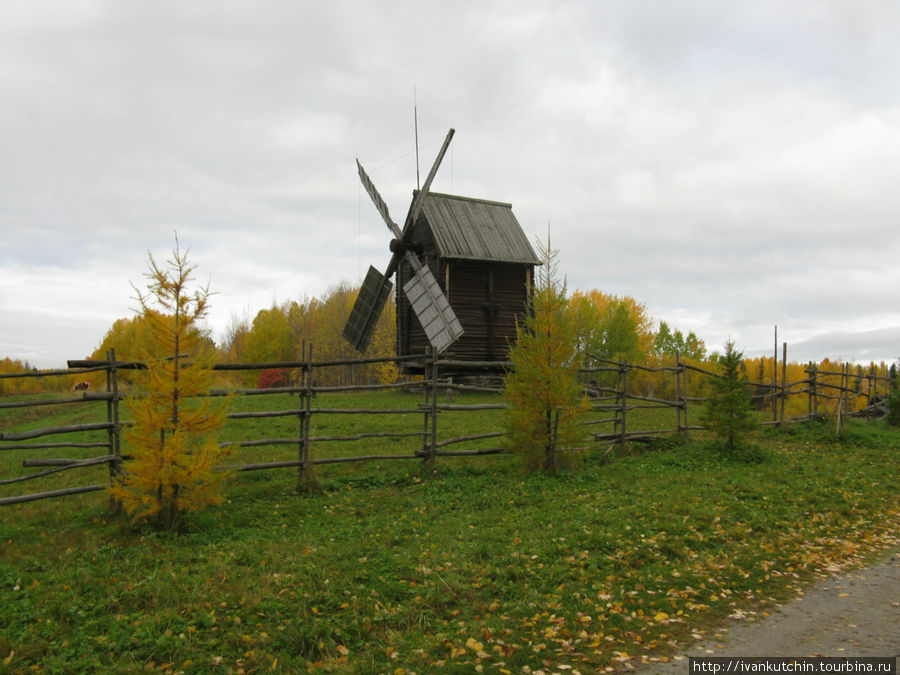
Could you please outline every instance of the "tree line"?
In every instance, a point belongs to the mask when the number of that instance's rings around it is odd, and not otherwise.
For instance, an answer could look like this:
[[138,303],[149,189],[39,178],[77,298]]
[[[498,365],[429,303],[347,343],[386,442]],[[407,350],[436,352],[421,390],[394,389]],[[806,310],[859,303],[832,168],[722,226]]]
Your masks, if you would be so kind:
[[[313,361],[349,360],[360,356],[341,335],[359,289],[345,282],[329,289],[322,297],[287,301],[258,311],[253,318],[233,316],[218,344],[207,329],[192,327],[203,352],[221,363],[297,362],[304,360],[304,345],[313,346]],[[692,331],[684,332],[664,321],[655,322],[644,304],[629,296],[615,296],[596,289],[587,291],[574,290],[566,299],[566,311],[571,313],[578,353],[652,367],[674,366],[676,353],[680,363],[715,371],[721,355],[709,351],[704,341]],[[144,354],[157,355],[158,347],[143,315],[115,320],[89,358],[102,360],[113,347],[119,360],[140,360]],[[331,368],[319,373],[321,386],[395,381],[400,374],[392,364],[364,364]],[[751,382],[764,383],[756,388],[755,404],[764,408],[775,370],[780,384],[782,364],[773,357],[744,357],[740,371]],[[367,356],[388,357],[396,352],[396,309],[390,301],[378,321]],[[72,386],[71,378],[0,378],[0,395],[63,390]],[[627,383],[632,393],[667,398],[675,396],[673,379],[653,372],[633,371]],[[221,385],[249,387],[287,385],[290,381],[290,371],[221,375]],[[896,366],[883,363],[854,366],[850,384],[858,391],[866,391],[866,374],[873,372],[883,377],[896,370]],[[699,372],[689,372],[686,377],[688,395],[701,397],[709,394],[709,380]],[[0,375],[37,371],[26,362],[7,358],[0,360]],[[787,363],[787,382],[805,380],[807,364]],[[825,359],[814,365],[822,372],[840,372],[841,364]],[[798,398],[787,407],[806,405]],[[836,384],[840,383],[840,376],[826,376]],[[94,388],[102,385],[97,374]]]

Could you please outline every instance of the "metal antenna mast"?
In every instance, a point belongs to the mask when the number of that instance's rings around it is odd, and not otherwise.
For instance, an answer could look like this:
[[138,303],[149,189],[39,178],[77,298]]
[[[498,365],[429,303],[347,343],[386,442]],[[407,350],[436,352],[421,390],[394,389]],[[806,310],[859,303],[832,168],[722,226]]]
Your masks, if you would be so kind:
[[420,189],[419,155],[418,131],[417,122],[417,106],[416,89],[414,84],[414,116],[415,138],[416,161],[417,183],[417,190]]

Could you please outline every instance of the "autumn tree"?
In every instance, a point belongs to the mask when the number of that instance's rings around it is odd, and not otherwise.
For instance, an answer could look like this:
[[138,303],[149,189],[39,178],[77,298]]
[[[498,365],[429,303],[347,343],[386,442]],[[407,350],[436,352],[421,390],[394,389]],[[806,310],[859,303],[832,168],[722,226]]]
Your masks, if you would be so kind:
[[658,330],[654,338],[653,349],[656,355],[661,357],[668,356],[674,356],[677,352],[680,357],[685,357],[699,361],[703,361],[707,356],[705,343],[691,330],[686,336],[678,329],[672,330],[666,321],[660,321]]
[[248,318],[240,318],[233,314],[227,327],[222,341],[221,350],[224,358],[227,363],[240,363],[245,360],[246,344],[250,330]]
[[196,510],[221,501],[224,474],[215,470],[223,453],[216,442],[215,433],[225,422],[227,403],[214,405],[208,395],[212,374],[208,353],[204,354],[198,323],[207,314],[209,291],[207,287],[190,292],[189,287],[194,269],[188,262],[187,253],[180,250],[176,235],[176,247],[166,267],[160,267],[150,254],[147,293],[135,289],[140,307],[140,315],[147,323],[158,351],[148,348],[144,356],[146,367],[137,383],[142,391],[125,402],[134,422],[124,435],[133,458],[124,464],[123,472],[111,490],[113,495],[135,519],[164,527],[173,527],[183,511]]
[[294,355],[294,344],[287,315],[283,309],[274,304],[270,309],[260,310],[254,319],[244,347],[244,354],[248,362],[263,362],[286,361],[293,359]]
[[[104,361],[110,349],[114,349],[117,361],[140,361],[149,358],[164,358],[167,354],[165,345],[155,338],[154,333],[153,322],[142,313],[133,317],[117,319],[107,331],[98,347],[92,352],[91,359]],[[189,329],[192,334],[192,339],[196,341],[198,351],[209,357],[215,354],[216,348],[206,329],[198,325],[192,325]],[[123,370],[117,374],[120,384],[133,384],[136,376],[135,371]],[[102,374],[94,374],[92,384],[97,387],[101,383]]]
[[[578,346],[584,367],[597,366],[596,358],[617,362],[645,363],[652,352],[653,324],[644,305],[629,296],[619,297],[595,289],[585,292],[574,290],[569,300],[570,309],[574,312],[578,326]],[[627,385],[628,391],[645,393],[652,387],[647,374],[639,370],[630,370]],[[618,386],[619,381],[615,372],[600,372],[593,376],[594,384],[602,388]]]
[[507,414],[508,439],[513,450],[522,454],[528,469],[540,468],[554,475],[583,447],[586,435],[577,417],[583,403],[577,346],[577,320],[567,303],[565,282],[558,282],[556,257],[558,252],[550,249],[549,236],[546,247],[538,243],[543,264],[538,271],[538,280],[531,299],[531,305],[523,321],[517,325],[516,341],[508,355],[513,367],[506,377],[505,397],[509,407]]
[[[343,282],[331,287],[322,298],[307,298],[274,306],[258,313],[251,324],[247,321],[233,323],[226,336],[226,346],[230,360],[246,362],[275,361],[299,361],[304,359],[303,344],[314,347],[314,361],[356,359],[359,355],[343,337],[343,329],[359,290]],[[326,367],[316,370],[317,384],[324,385],[378,382],[387,383],[395,381],[398,375],[397,367],[391,362],[380,364]],[[388,302],[377,323],[366,356],[392,356],[396,347],[395,304]],[[244,382],[249,385],[255,382],[252,375]]]
[[576,317],[579,349],[606,359],[642,362],[651,348],[653,338],[652,325],[645,306],[629,296],[621,297],[610,295],[595,289],[587,292],[575,291],[570,299],[570,306]]
[[631,316],[627,306],[622,302],[617,302],[610,308],[606,324],[606,328],[597,347],[598,354],[612,360],[633,362],[640,359],[643,355],[639,347],[635,321]]
[[[36,393],[41,391],[41,378],[19,378],[12,377],[8,378],[0,378],[0,396],[28,393]],[[5,357],[0,362],[0,375],[11,375],[29,372],[35,369],[25,361]]]
[[711,393],[707,400],[706,408],[701,418],[705,426],[714,433],[727,453],[734,455],[745,449],[748,434],[758,425],[751,406],[751,401],[746,380],[741,371],[742,353],[736,350],[733,341],[727,341],[725,354],[718,359],[722,370],[721,376],[713,380]]
[[[774,359],[770,359],[766,357],[760,357],[756,359],[754,391],[752,402],[753,407],[758,410],[765,410],[771,408],[772,389],[770,385],[771,381],[771,376],[767,372],[767,367],[770,361],[774,363]],[[771,367],[768,371],[771,372]]]
[[[679,363],[707,369],[711,364],[704,341],[691,331],[686,334],[680,330],[672,327],[665,321],[660,321],[651,343],[649,363],[657,367],[673,367],[677,355]],[[700,397],[708,393],[708,378],[700,372],[689,369],[682,371],[682,395],[686,390],[690,396]],[[671,400],[675,395],[675,378],[670,370],[653,373],[650,379],[653,384],[653,392],[654,396]]]

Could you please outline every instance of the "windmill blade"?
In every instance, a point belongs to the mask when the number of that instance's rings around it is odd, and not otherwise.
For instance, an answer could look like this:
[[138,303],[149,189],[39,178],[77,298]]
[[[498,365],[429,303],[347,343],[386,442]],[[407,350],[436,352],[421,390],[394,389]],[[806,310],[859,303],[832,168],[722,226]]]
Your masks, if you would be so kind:
[[438,353],[442,352],[462,335],[463,329],[441,288],[427,265],[416,265],[414,274],[402,287],[431,345]]
[[400,230],[396,223],[391,219],[388,208],[369,177],[357,158],[358,174],[363,185],[384,221],[395,237],[400,238]]
[[367,349],[376,324],[393,287],[393,283],[375,268],[370,266],[342,334],[358,351],[363,352]]
[[[416,194],[409,211],[402,231],[395,234],[398,240],[405,244],[422,209],[431,185],[442,162],[444,156],[455,133],[455,129],[450,128],[441,147],[423,186]],[[396,269],[401,257],[399,253],[395,253],[391,259],[384,276],[390,277]],[[412,265],[416,270],[416,264]]]
[[417,219],[429,191],[432,182],[455,133],[455,129],[450,128],[428,175],[424,184],[417,194],[408,213],[403,230],[403,235],[406,235]]
[[[400,229],[390,216],[388,208],[386,204],[375,187],[373,182],[365,171],[358,159],[357,160],[358,172],[361,182],[384,221],[387,226],[397,240],[401,239],[401,233]],[[381,278],[388,279],[393,275],[400,260],[400,254],[395,252],[390,261],[386,272]],[[356,348],[361,351],[365,351],[365,346]],[[353,343],[353,339],[347,338]]]

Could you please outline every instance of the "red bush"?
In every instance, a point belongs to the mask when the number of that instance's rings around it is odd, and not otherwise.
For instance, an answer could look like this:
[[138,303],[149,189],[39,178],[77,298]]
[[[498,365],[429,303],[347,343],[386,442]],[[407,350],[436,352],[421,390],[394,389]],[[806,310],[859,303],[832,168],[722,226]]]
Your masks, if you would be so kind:
[[262,389],[290,386],[290,369],[286,368],[274,368],[272,369],[265,369],[260,372],[257,384],[257,388]]

